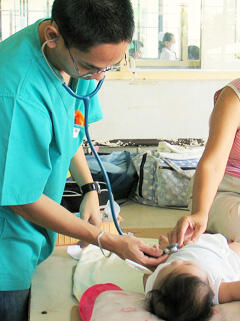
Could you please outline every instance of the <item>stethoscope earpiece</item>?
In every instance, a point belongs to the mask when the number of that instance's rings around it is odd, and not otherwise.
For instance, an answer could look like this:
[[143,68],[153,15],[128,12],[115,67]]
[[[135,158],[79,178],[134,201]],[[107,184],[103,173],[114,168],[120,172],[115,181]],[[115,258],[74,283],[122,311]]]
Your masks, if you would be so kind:
[[48,40],[48,42],[56,42],[59,38],[59,36],[56,37],[55,37],[52,39]]

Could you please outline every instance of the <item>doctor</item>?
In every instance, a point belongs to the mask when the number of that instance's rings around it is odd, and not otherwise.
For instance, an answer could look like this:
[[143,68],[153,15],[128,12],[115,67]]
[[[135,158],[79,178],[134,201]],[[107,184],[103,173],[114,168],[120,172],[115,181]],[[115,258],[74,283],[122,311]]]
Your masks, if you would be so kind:
[[[27,320],[28,297],[33,273],[37,265],[47,258],[53,250],[56,239],[56,232],[80,239],[98,245],[98,237],[101,233],[98,198],[81,144],[85,134],[83,129],[77,130],[73,120],[76,109],[83,113],[83,103],[72,97],[63,87],[59,77],[78,94],[85,95],[92,91],[96,85],[95,80],[101,80],[107,70],[122,59],[132,37],[134,28],[133,13],[130,0],[54,0],[51,19],[41,20],[11,36],[0,44],[0,143],[1,149],[0,168],[0,316],[3,321]],[[105,232],[100,238],[103,248],[113,251],[122,258],[128,258],[144,264],[157,265],[162,261],[159,250],[151,247],[134,237],[114,235]],[[60,205],[66,177],[69,167],[73,177],[86,193],[80,209],[82,219],[77,218]],[[102,118],[102,112],[96,95],[91,101],[88,121],[92,123]],[[149,258],[144,253],[157,257]]]

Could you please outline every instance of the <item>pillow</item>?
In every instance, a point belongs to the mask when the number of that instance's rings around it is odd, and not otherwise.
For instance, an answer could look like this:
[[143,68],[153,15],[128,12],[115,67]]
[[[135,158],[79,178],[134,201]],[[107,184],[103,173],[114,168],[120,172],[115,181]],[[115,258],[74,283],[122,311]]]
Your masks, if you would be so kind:
[[[114,284],[101,284],[92,287],[84,293],[80,301],[79,306],[80,314],[82,321],[130,321],[165,321],[160,319],[146,310],[145,305],[145,295],[141,293],[131,291],[119,290],[107,290],[115,286]],[[240,309],[240,302],[233,302],[215,306],[215,312],[211,321],[239,321]],[[88,319],[84,313],[83,308],[88,305],[91,306],[91,314],[88,310]],[[89,295],[91,291],[99,293],[92,300]],[[87,291],[90,291],[87,296],[84,295]]]
[[107,283],[105,284],[98,284],[91,287],[88,290],[84,292],[79,303],[79,313],[82,321],[90,321],[95,303],[96,300],[99,295],[105,291],[114,290],[122,290],[121,288],[111,283]]
[[[90,288],[83,294],[79,304],[79,310],[82,321],[127,321],[131,320],[142,321],[159,321],[160,319],[150,313],[151,312],[146,311],[144,303],[145,298],[144,294],[128,291],[121,290],[120,288],[116,290],[108,290],[107,288],[111,288],[118,287],[113,284],[106,284],[106,288],[103,283]],[[99,295],[95,296],[96,292]]]

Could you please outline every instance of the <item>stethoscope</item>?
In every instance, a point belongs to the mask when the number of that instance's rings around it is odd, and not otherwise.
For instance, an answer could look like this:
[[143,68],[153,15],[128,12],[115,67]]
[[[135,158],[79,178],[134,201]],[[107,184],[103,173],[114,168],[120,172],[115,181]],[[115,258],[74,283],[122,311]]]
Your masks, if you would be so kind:
[[[114,207],[114,203],[111,185],[108,175],[104,167],[98,154],[93,145],[89,134],[88,127],[88,116],[90,101],[91,98],[98,93],[104,81],[105,75],[98,83],[94,91],[89,94],[85,96],[79,95],[74,92],[69,86],[67,86],[65,82],[61,82],[63,86],[70,95],[79,100],[83,100],[84,104],[85,112],[85,132],[87,140],[92,151],[98,163],[104,177],[107,187],[112,217],[116,228],[119,234],[122,235],[124,234],[121,229],[118,223],[116,216]],[[153,272],[146,267],[131,260],[125,259],[126,264],[135,269],[146,274],[150,274]],[[163,254],[167,254],[169,255],[174,253],[178,251],[178,243],[170,245],[163,251]]]
[[[97,94],[102,86],[103,82],[104,82],[105,76],[99,81],[96,87],[92,92],[85,96],[76,94],[65,82],[62,77],[61,78],[51,65],[46,57],[44,52],[44,48],[48,41],[46,41],[42,46],[41,50],[44,58],[50,69],[56,77],[62,84],[62,85],[65,89],[70,95],[78,100],[82,100],[84,104],[85,114],[85,123],[84,125],[86,137],[89,144],[91,150],[95,157],[103,175],[107,186],[109,202],[112,216],[115,226],[119,234],[122,235],[124,234],[119,225],[118,222],[115,211],[114,206],[114,202],[112,190],[110,181],[107,173],[103,165],[99,156],[92,143],[92,141],[89,134],[88,127],[88,117],[89,111],[90,99]],[[56,39],[51,39],[53,40],[49,40],[49,41],[53,41]]]
[[[110,181],[107,173],[104,167],[98,154],[93,145],[89,134],[88,127],[88,115],[89,111],[90,99],[98,93],[101,88],[105,78],[105,76],[99,81],[95,89],[90,94],[86,95],[80,95],[75,93],[65,82],[57,73],[48,61],[46,57],[44,52],[44,48],[47,43],[47,40],[42,46],[42,53],[45,60],[49,67],[57,78],[62,84],[65,90],[73,97],[79,100],[82,100],[84,104],[85,114],[85,123],[84,125],[86,137],[89,144],[91,150],[95,157],[103,175],[107,186],[109,201],[112,216],[115,226],[117,230],[120,235],[124,235],[124,234],[119,225],[116,216],[114,206],[114,202],[112,190]],[[130,260],[126,259],[125,262],[130,266],[135,269],[144,273],[150,274],[153,272],[142,265]],[[171,254],[177,251],[177,243],[170,246],[165,250],[164,254]]]
[[88,117],[89,111],[90,99],[97,94],[101,87],[104,81],[105,77],[105,75],[98,83],[94,91],[93,91],[89,94],[84,96],[76,94],[65,82],[62,82],[62,85],[71,96],[79,100],[82,100],[84,104],[85,114],[85,123],[84,125],[86,137],[89,144],[90,148],[96,159],[103,175],[104,177],[105,182],[107,186],[109,201],[112,217],[116,228],[119,234],[122,235],[124,234],[121,229],[118,223],[115,212],[113,195],[110,181],[107,173],[98,154],[93,145],[89,134],[88,127]]

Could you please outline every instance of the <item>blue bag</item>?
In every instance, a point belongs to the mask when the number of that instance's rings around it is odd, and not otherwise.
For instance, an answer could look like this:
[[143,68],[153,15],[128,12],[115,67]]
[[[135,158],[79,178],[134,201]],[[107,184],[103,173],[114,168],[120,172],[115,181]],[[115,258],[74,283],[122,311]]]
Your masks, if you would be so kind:
[[[129,197],[133,184],[137,181],[137,174],[132,162],[131,158],[134,154],[127,151],[120,151],[118,152],[113,152],[110,154],[100,154],[99,156],[107,173],[108,174],[112,189],[114,198],[116,200],[124,199]],[[94,156],[90,154],[87,154],[86,157],[89,167],[93,177],[94,181],[104,182],[104,178],[99,166]]]

